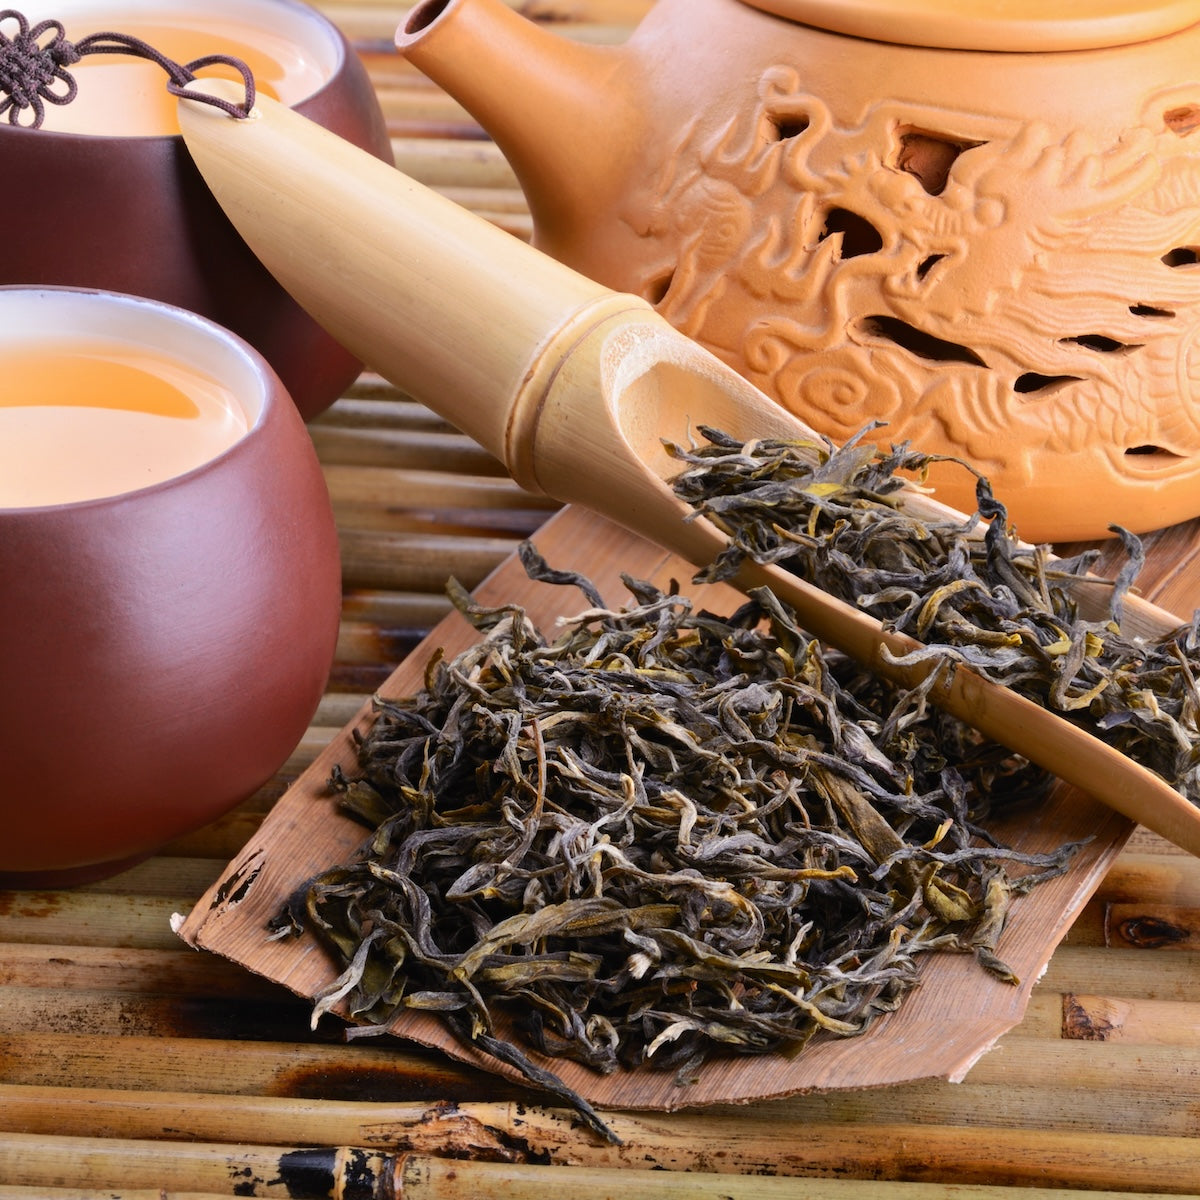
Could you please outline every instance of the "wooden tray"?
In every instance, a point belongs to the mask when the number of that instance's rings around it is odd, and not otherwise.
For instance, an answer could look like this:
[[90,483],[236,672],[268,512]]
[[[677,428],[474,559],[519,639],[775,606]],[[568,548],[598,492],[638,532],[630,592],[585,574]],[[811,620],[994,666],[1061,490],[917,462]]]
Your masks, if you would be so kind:
[[[1046,802],[993,829],[1006,843],[1026,852],[1047,852],[1066,842],[1087,841],[1063,876],[1039,886],[1016,903],[997,952],[1022,981],[1016,986],[1000,982],[980,968],[971,956],[938,952],[923,961],[920,985],[896,1013],[876,1021],[864,1036],[815,1042],[793,1061],[777,1056],[724,1059],[706,1064],[688,1087],[677,1086],[672,1074],[643,1068],[602,1076],[578,1064],[532,1056],[594,1104],[608,1107],[658,1109],[778,1096],[814,1088],[866,1087],[936,1077],[959,1081],[978,1057],[1022,1018],[1031,989],[1066,930],[1112,864],[1134,826],[1076,791],[1060,785]],[[333,766],[355,770],[351,730],[368,719],[361,712],[286,794],[259,831],[189,915],[180,932],[190,944],[220,954],[310,999],[336,978],[338,970],[313,939],[267,940],[267,922],[311,875],[349,859],[363,838],[362,827],[338,814],[326,788]],[[687,582],[692,568],[643,540],[584,510],[568,508],[555,515],[533,538],[552,566],[589,574],[611,604],[625,600],[621,571],[664,585],[670,579]],[[573,590],[530,582],[514,555],[476,593],[483,603],[521,603],[540,627],[550,632],[554,618],[580,611],[585,603]],[[379,689],[381,695],[398,700],[419,690],[426,661],[437,646],[452,655],[470,643],[475,633],[456,613],[446,619]],[[507,1075],[512,1071],[457,1040],[427,1013],[402,1013],[389,1028],[394,1033]],[[741,598],[729,589],[693,586],[683,590],[711,609],[730,611]]]

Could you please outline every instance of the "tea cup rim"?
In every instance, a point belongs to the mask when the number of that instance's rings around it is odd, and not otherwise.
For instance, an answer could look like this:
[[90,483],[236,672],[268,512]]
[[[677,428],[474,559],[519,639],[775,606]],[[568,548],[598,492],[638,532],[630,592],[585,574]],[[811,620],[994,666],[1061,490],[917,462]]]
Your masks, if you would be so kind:
[[[237,359],[256,389],[256,412],[247,405],[248,428],[232,444],[190,469],[160,480],[113,494],[40,505],[0,506],[0,518],[20,518],[72,510],[107,508],[152,495],[177,490],[187,486],[199,476],[222,469],[231,457],[244,453],[249,444],[261,438],[263,429],[276,412],[294,408],[284,385],[265,357],[243,338],[217,322],[182,307],[146,297],[99,288],[52,285],[0,284],[0,306],[8,296],[25,296],[31,299],[59,296],[92,297],[97,304],[123,306],[155,314],[153,319],[192,329],[197,337],[223,347],[231,363]],[[144,344],[153,349],[162,349],[149,339]]]

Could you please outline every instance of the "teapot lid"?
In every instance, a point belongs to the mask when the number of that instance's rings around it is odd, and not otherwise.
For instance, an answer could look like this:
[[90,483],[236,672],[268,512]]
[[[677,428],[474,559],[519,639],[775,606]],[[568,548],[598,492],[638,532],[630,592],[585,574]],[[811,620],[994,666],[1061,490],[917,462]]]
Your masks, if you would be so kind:
[[1012,52],[1072,51],[1126,45],[1176,33],[1200,21],[1200,4],[1195,0],[956,0],[780,0],[742,0],[767,13],[824,30],[870,40],[933,48]]

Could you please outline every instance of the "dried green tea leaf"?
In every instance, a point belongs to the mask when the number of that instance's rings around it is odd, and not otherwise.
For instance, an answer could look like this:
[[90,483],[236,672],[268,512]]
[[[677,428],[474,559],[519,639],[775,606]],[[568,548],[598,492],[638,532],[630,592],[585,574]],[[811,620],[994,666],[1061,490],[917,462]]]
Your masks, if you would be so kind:
[[548,641],[518,607],[478,608],[461,589],[451,595],[484,636],[452,661],[435,657],[418,696],[378,703],[375,720],[361,739],[356,777],[332,780],[349,813],[371,828],[358,856],[312,880],[276,923],[282,932],[311,927],[341,964],[342,976],[316,1004],[383,1026],[405,1006],[439,1013],[456,1033],[546,1084],[523,1050],[505,1041],[494,1018],[502,1009],[531,1047],[602,1071],[659,1066],[685,1080],[712,1054],[796,1053],[812,1038],[859,1034],[917,983],[916,956],[935,947],[974,953],[991,970],[1009,893],[1062,870],[1072,848],[1044,856],[1020,855],[995,844],[979,825],[990,806],[1043,789],[1046,777],[927,704],[921,690],[902,694],[812,641],[774,594],[758,591],[729,617],[695,610],[687,597],[627,578],[628,605],[608,609],[586,579],[549,569],[529,544],[522,555],[532,578],[581,588],[587,608]]
[[[706,443],[694,448],[667,447],[682,464],[673,489],[698,513],[710,518],[729,536],[728,548],[698,579],[730,579],[745,560],[776,564],[925,644],[908,660],[957,661],[1090,729],[1196,802],[1200,797],[1200,691],[1200,613],[1160,642],[1125,635],[1121,628],[1122,606],[1145,560],[1141,542],[1118,528],[1128,559],[1111,588],[1108,613],[1098,619],[1083,619],[1073,590],[1095,561],[1096,551],[1053,561],[1047,547],[1022,545],[1008,525],[1006,508],[977,477],[978,514],[967,520],[918,520],[896,508],[906,476],[919,476],[935,459],[898,445],[885,450],[863,444],[863,434],[844,447],[783,440],[738,441],[717,430],[702,429]],[[977,533],[978,518],[989,522],[983,537]]]

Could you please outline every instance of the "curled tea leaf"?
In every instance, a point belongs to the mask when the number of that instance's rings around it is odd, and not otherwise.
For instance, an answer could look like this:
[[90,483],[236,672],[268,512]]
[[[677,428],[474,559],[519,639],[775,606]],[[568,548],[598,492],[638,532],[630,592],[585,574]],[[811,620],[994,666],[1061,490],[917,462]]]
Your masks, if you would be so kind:
[[976,953],[990,969],[1005,909],[991,893],[994,878],[1036,881],[1062,869],[1072,848],[1047,856],[1020,855],[995,845],[978,822],[1008,792],[1044,786],[1044,777],[926,704],[921,690],[900,694],[808,639],[788,607],[770,592],[757,592],[729,617],[697,610],[685,596],[630,578],[627,606],[607,608],[587,581],[551,570],[529,545],[522,553],[531,577],[582,589],[586,608],[549,641],[518,607],[480,609],[461,590],[451,593],[482,639],[452,660],[434,660],[419,695],[381,703],[360,744],[356,777],[332,780],[349,813],[371,826],[358,857],[313,879],[278,922],[283,929],[312,928],[336,957],[343,972],[317,1006],[383,1026],[406,1007],[438,1013],[461,1036],[546,1083],[506,1030],[547,1055],[573,1058],[600,1072],[656,1066],[686,1079],[712,1054],[796,1053],[812,1038],[859,1034],[916,984],[916,956],[936,947]]
[[[675,493],[728,534],[729,546],[698,578],[712,580],[730,579],[744,560],[777,564],[925,644],[900,661],[962,662],[987,677],[1099,733],[1125,754],[1154,771],[1192,801],[1200,800],[1200,730],[1196,678],[1200,662],[1200,614],[1160,642],[1124,635],[1120,624],[1124,602],[1145,559],[1137,537],[1117,529],[1128,558],[1109,591],[1108,611],[1096,620],[1081,617],[1074,589],[1096,560],[1094,551],[1055,561],[1046,547],[1023,545],[1008,526],[1006,510],[982,477],[977,480],[978,515],[966,520],[920,520],[897,509],[897,496],[907,476],[919,475],[935,460],[903,446],[877,450],[858,438],[844,447],[779,439],[742,443],[717,430],[702,429],[706,443],[696,448],[667,447],[681,462]],[[990,522],[980,537],[977,517]]]

